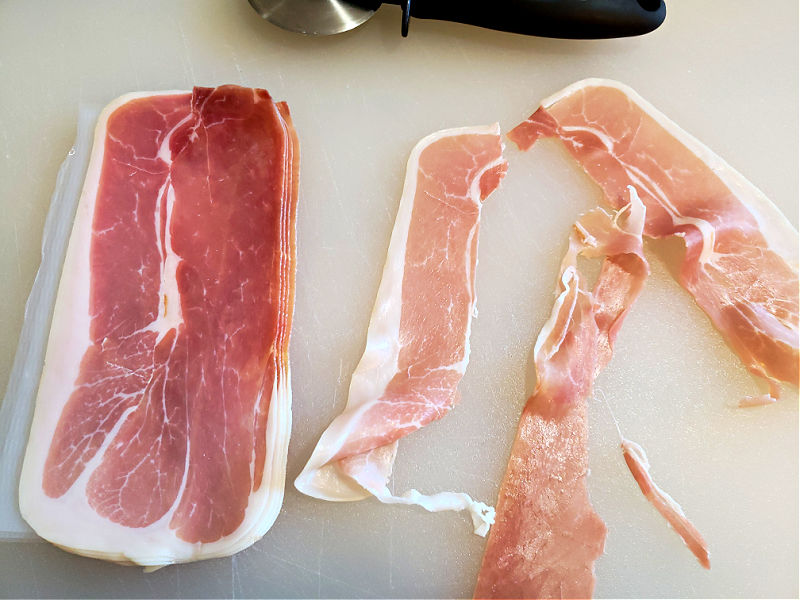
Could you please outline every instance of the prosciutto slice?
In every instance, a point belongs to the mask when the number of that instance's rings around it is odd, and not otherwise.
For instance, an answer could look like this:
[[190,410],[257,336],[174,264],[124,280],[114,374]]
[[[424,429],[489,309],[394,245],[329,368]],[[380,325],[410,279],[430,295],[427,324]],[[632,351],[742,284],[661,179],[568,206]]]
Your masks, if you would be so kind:
[[644,495],[679,535],[704,568],[710,569],[710,558],[707,545],[701,534],[688,519],[678,503],[655,483],[649,473],[650,465],[644,451],[640,445],[627,439],[623,439],[621,445],[624,458],[628,467]]
[[[614,341],[624,318],[641,289],[650,269],[642,253],[642,233],[646,211],[633,188],[629,188],[629,203],[613,216],[598,208],[582,216],[574,226],[566,256],[562,262],[558,295],[550,317],[538,336],[533,353],[538,382],[534,394],[525,405],[498,498],[496,521],[490,532],[475,591],[475,598],[590,598],[594,585],[594,562],[604,549],[606,527],[591,505],[585,483],[588,470],[586,398],[590,395],[595,377],[611,358]],[[591,291],[578,266],[578,257],[605,257],[597,281]]]
[[[798,233],[769,199],[712,151],[684,131],[628,87],[610,80],[588,79],[573,84],[542,102],[540,109],[508,134],[521,149],[527,149],[540,137],[557,137],[584,169],[603,189],[606,201],[615,208],[625,203],[625,187],[634,184],[648,210],[644,233],[655,238],[682,236],[686,249],[679,278],[752,373],[769,381],[771,395],[777,398],[779,381],[798,383]],[[745,404],[768,404],[769,396],[745,400]]]
[[417,504],[431,511],[470,509],[477,532],[485,534],[494,511],[463,493],[443,492],[430,497],[413,490],[403,496],[394,496],[387,488],[399,439],[445,415],[459,399],[457,388],[468,363],[471,319],[475,308],[475,272],[482,201],[497,187],[506,170],[498,125],[444,130],[424,138],[412,151],[380,286],[369,325],[365,351],[352,376],[346,407],[324,432],[295,484],[299,491],[314,497],[334,501],[358,500],[373,495],[383,502]]
[[103,110],[96,128],[94,145],[63,268],[20,484],[21,515],[42,537],[70,551],[107,560],[153,566],[232,554],[252,544],[270,528],[282,503],[291,406],[288,348],[293,306],[298,158],[297,140],[286,104],[273,102],[266,90],[224,86],[183,92],[139,93],[122,96]]

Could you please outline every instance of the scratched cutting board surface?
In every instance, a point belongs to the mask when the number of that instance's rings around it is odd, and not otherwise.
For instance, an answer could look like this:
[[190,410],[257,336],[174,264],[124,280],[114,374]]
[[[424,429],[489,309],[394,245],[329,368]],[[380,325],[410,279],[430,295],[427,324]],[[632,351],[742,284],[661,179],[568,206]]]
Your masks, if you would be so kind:
[[[535,39],[442,23],[412,21],[409,39],[399,38],[400,10],[384,6],[366,26],[334,38],[312,39],[285,32],[262,21],[243,0],[176,2],[6,2],[0,4],[0,271],[4,309],[0,315],[0,386],[7,384],[26,301],[38,265],[43,224],[59,166],[74,139],[79,103],[104,104],[124,92],[234,83],[263,87],[289,103],[302,145],[296,318],[291,345],[295,421],[288,462],[289,483],[282,512],[263,540],[234,557],[166,568],[152,574],[70,555],[42,542],[0,542],[0,596],[120,597],[469,597],[485,542],[470,532],[467,516],[380,505],[374,501],[332,505],[301,496],[291,485],[322,430],[345,403],[349,377],[360,356],[401,189],[408,152],[419,138],[440,128],[499,121],[505,131],[529,114],[543,97],[582,77],[609,77],[625,81],[760,187],[798,227],[798,6],[791,0],[770,2],[669,0],[667,22],[653,34],[638,39],[584,42]],[[605,554],[596,562],[596,597],[798,597],[798,402],[795,388],[776,406],[746,411],[730,408],[730,402],[759,389],[657,255],[679,250],[649,244],[653,273],[621,332],[613,361],[599,378],[590,405],[591,499],[609,528]],[[509,176],[484,207],[477,278],[479,316],[473,325],[471,362],[461,386],[462,402],[444,419],[401,441],[393,489],[463,490],[484,501],[494,502],[521,407],[535,382],[530,358],[535,337],[550,311],[557,269],[572,221],[600,200],[600,193],[555,143],[545,142],[523,155],[508,145]],[[677,499],[708,541],[713,569],[706,573],[642,496],[624,466],[607,406],[611,405],[625,434],[646,448],[656,481]]]

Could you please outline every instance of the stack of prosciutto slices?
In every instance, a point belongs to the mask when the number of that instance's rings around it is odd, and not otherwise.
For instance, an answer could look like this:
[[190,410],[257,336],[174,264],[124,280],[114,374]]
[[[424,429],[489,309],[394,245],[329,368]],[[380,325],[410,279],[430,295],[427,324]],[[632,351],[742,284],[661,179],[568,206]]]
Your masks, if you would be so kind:
[[[282,502],[291,413],[288,348],[293,306],[298,147],[287,107],[259,89],[224,86],[184,92],[133,94],[118,99],[103,111],[62,274],[20,487],[21,513],[41,536],[70,551],[114,561],[154,566],[231,554],[249,546],[271,527]],[[589,597],[594,590],[594,562],[603,551],[607,529],[588,499],[588,402],[596,376],[611,359],[616,336],[650,273],[642,238],[680,237],[686,246],[678,278],[753,374],[766,381],[764,394],[741,398],[743,407],[775,402],[782,383],[798,381],[798,234],[777,208],[752,184],[627,87],[608,80],[584,80],[552,96],[507,136],[524,151],[543,137],[557,137],[603,191],[605,204],[577,218],[560,268],[555,305],[533,348],[538,384],[523,411],[495,509],[461,492],[395,494],[389,486],[399,440],[453,410],[469,360],[471,320],[476,310],[475,276],[482,205],[507,173],[499,125],[442,130],[423,139],[412,152],[362,358],[352,376],[346,407],[324,431],[295,484],[302,493],[330,501],[351,501],[373,496],[384,503],[418,505],[430,511],[468,510],[476,533],[489,536],[475,591],[475,597]],[[677,503],[653,481],[644,449],[621,435],[621,454],[644,495],[673,527],[704,567],[710,567],[708,546]],[[601,259],[602,267],[593,284],[581,269],[580,256]]]
[[282,503],[291,416],[288,348],[293,306],[298,158],[297,139],[285,103],[275,104],[265,90],[227,86],[195,89],[191,92],[139,93],[121,97],[104,110],[97,124],[94,147],[64,263],[20,486],[20,512],[39,535],[72,552],[115,561],[154,566],[232,554],[252,544],[270,528]]

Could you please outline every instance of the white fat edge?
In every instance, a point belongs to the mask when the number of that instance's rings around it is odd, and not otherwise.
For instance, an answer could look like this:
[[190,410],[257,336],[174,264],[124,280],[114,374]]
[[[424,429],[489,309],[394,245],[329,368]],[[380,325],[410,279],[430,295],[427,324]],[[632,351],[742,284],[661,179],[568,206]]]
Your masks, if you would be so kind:
[[[337,502],[362,500],[371,496],[370,485],[364,481],[379,481],[381,485],[385,485],[391,475],[399,441],[398,439],[391,443],[356,456],[350,459],[362,459],[363,464],[354,475],[349,474],[342,470],[341,463],[337,461],[308,467],[308,473],[302,473],[295,482],[297,489],[305,494],[318,499]],[[380,461],[380,466],[375,462]]]
[[426,496],[413,489],[399,496],[391,493],[387,486],[398,445],[397,440],[391,444],[373,450],[358,456],[359,464],[355,470],[350,469],[352,479],[382,503],[412,505],[421,506],[430,512],[453,511],[469,511],[472,520],[474,533],[484,537],[494,522],[495,514],[494,508],[474,500],[465,493],[446,491]]
[[472,520],[474,533],[483,537],[487,534],[491,526],[495,521],[495,509],[482,502],[474,500],[467,493],[447,491],[429,495],[422,494],[416,490],[412,489],[399,496],[393,495],[385,485],[381,488],[369,488],[370,493],[383,503],[388,504],[399,504],[419,506],[430,512],[455,511],[455,512],[468,511]]
[[[330,463],[344,444],[358,421],[361,414],[369,408],[374,400],[381,397],[388,384],[397,372],[400,347],[399,338],[402,290],[407,242],[416,194],[420,155],[431,144],[446,137],[469,134],[500,135],[499,123],[487,126],[453,128],[435,132],[420,140],[412,150],[407,162],[406,175],[397,214],[390,239],[385,265],[369,324],[365,350],[351,378],[347,403],[343,412],[335,418],[321,436],[307,463],[295,481],[295,487],[304,494],[327,501],[353,501],[367,498],[371,494]],[[468,333],[465,356],[469,356]],[[480,193],[478,185],[476,194],[479,203]]]
[[560,279],[563,289],[554,302],[553,308],[549,317],[541,329],[536,341],[534,348],[534,358],[537,362],[546,341],[555,333],[557,336],[557,343],[553,344],[554,350],[547,355],[542,357],[543,361],[549,359],[561,345],[569,328],[569,319],[561,331],[554,331],[563,306],[571,293],[572,299],[568,309],[570,314],[574,312],[578,297],[578,294],[573,292],[573,288],[578,288],[578,276],[576,267],[573,264],[564,269]]
[[639,195],[635,187],[631,185],[629,188],[629,205],[628,203],[629,214],[626,223],[627,231],[641,237],[643,233],[646,220],[646,207]]
[[[181,490],[171,508],[157,521],[145,527],[131,528],[113,522],[97,514],[86,501],[85,488],[89,478],[124,421],[120,419],[102,447],[69,491],[59,498],[43,497],[35,507],[41,511],[40,520],[44,537],[56,545],[76,554],[107,560],[153,567],[231,555],[251,545],[263,536],[274,522],[280,510],[283,499],[287,454],[291,425],[291,393],[288,366],[285,378],[278,385],[277,378],[273,383],[266,435],[266,459],[261,487],[250,495],[243,520],[234,532],[212,543],[190,543],[177,538],[170,522],[180,502],[185,484],[185,474]],[[129,409],[124,416],[128,415],[134,409]]]
[[91,153],[63,264],[34,411],[31,429],[23,463],[19,490],[20,510],[29,525],[39,533],[38,520],[41,515],[36,509],[37,502],[46,497],[41,486],[45,462],[51,442],[63,409],[71,394],[78,376],[83,355],[90,345],[89,331],[90,253],[96,199],[103,162],[108,117],[119,107],[136,98],[151,95],[146,93],[134,93],[121,96],[110,103],[99,114],[95,128]]
[[[61,413],[74,388],[83,354],[90,345],[89,332],[90,317],[89,312],[89,260],[94,210],[103,160],[107,120],[113,110],[125,103],[117,100],[100,112],[95,128],[91,154],[72,228],[59,283],[42,371],[36,398],[33,418],[20,479],[20,508],[24,518],[37,531],[34,512],[37,498],[44,495],[41,486],[44,464]],[[72,386],[63,385],[65,381],[71,382]]]
[[295,480],[294,484],[296,489],[305,495],[322,500],[337,502],[358,501],[369,497],[370,493],[348,476],[342,473],[336,463],[330,462],[330,458],[336,454],[324,445],[324,436],[337,424],[333,423],[324,433],[307,464]]
[[[646,219],[646,207],[640,198],[634,185],[628,185],[629,200],[628,204],[615,213],[613,220],[614,225],[621,231],[641,237],[643,233]],[[620,220],[625,218],[624,224],[620,225]]]
[[797,248],[798,232],[773,202],[753,184],[704,144],[680,127],[630,87],[614,80],[598,78],[590,78],[576,82],[543,100],[540,106],[547,108],[562,99],[582,89],[593,87],[610,87],[620,90],[675,138],[706,163],[741,202],[754,218],[769,247],[779,255],[797,271],[798,265]]

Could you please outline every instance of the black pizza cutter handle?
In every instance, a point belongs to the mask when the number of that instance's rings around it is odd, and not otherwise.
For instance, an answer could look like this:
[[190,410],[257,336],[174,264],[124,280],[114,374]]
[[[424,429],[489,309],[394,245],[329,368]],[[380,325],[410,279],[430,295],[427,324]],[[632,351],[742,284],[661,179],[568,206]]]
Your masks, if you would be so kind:
[[391,4],[399,4],[402,9],[402,35],[407,37],[410,17],[457,22],[502,31],[543,37],[573,39],[602,39],[635,36],[645,34],[654,30],[664,21],[667,9],[663,0],[386,0]]

